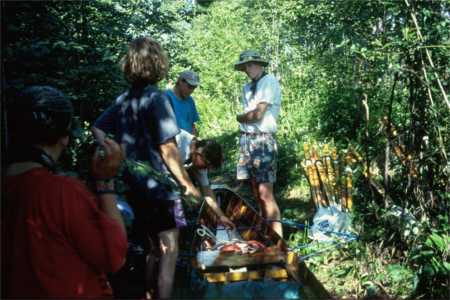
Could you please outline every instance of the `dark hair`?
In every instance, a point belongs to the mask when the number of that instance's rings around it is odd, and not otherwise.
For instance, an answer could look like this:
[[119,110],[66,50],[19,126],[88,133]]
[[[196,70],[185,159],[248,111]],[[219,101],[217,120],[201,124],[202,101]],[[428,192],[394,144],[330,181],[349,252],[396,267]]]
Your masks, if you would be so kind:
[[139,37],[130,42],[127,53],[121,60],[123,73],[126,79],[133,85],[138,85],[155,84],[163,79],[167,75],[168,69],[168,61],[167,57],[159,43],[152,39],[147,37]]
[[208,162],[211,166],[211,167],[215,169],[220,168],[223,162],[223,155],[222,146],[217,142],[211,139],[207,139],[203,140],[200,140],[196,141],[196,146],[200,151],[204,157]]
[[7,125],[9,142],[13,145],[18,146],[28,146],[38,144],[42,144],[51,145],[56,143],[60,137],[69,136],[73,112],[73,108],[69,99],[59,90],[50,86],[32,86],[24,89],[8,102],[7,109]]

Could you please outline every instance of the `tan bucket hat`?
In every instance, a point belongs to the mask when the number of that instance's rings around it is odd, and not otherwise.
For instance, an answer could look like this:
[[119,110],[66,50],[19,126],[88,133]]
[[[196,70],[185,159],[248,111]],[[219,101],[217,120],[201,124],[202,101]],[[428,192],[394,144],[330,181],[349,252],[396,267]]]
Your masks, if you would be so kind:
[[268,62],[261,57],[256,51],[252,50],[246,50],[241,53],[239,57],[239,61],[234,65],[235,70],[242,71],[244,71],[244,65],[249,62],[255,62],[260,64],[263,66],[267,66]]

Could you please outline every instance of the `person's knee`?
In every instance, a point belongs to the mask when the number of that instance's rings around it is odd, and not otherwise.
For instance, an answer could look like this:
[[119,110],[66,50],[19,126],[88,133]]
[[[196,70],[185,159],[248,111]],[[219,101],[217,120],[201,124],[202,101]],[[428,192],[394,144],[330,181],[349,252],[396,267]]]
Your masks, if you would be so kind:
[[177,257],[178,255],[178,245],[166,245],[162,244],[161,247],[161,254],[162,256],[166,256]]
[[258,189],[259,196],[262,202],[269,203],[275,202],[275,198],[273,194],[273,190],[270,185],[271,184],[267,184],[261,183],[263,184],[259,184]]
[[161,254],[164,255],[177,256],[178,254],[178,233],[177,229],[172,231],[168,231],[160,233],[160,246]]
[[178,243],[171,242],[165,241],[161,241],[160,246],[161,255],[164,256],[177,256],[178,254]]
[[270,204],[275,203],[275,199],[273,194],[269,192],[264,192],[266,193],[259,193],[261,201],[262,201],[267,204]]

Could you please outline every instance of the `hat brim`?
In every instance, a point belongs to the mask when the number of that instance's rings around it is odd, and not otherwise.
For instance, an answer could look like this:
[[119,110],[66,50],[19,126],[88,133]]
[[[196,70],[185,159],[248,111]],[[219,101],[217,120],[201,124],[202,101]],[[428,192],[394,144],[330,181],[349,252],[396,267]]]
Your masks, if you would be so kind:
[[268,62],[261,59],[251,59],[249,60],[243,61],[235,64],[234,66],[235,70],[242,71],[244,71],[244,67],[246,63],[252,62],[257,63],[265,67],[268,65]]
[[184,78],[183,80],[186,82],[190,85],[196,87],[199,85],[199,82],[195,82]]

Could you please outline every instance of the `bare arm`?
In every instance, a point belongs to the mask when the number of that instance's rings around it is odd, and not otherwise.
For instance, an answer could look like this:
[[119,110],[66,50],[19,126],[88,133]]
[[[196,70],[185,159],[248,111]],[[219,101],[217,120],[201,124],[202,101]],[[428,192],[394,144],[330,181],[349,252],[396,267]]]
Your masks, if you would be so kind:
[[269,105],[268,103],[264,102],[260,103],[259,103],[255,109],[250,111],[246,113],[238,114],[236,118],[239,123],[253,123],[259,121],[264,115]]
[[92,132],[95,139],[100,145],[104,145],[104,141],[106,136],[105,132],[100,129],[96,127],[92,126],[91,129]]
[[91,167],[92,176],[96,179],[96,188],[99,192],[104,191],[102,192],[108,191],[108,193],[100,193],[98,197],[100,205],[100,209],[112,218],[118,222],[122,230],[126,235],[126,229],[121,215],[117,207],[116,200],[117,196],[114,192],[114,181],[109,179],[115,177],[124,158],[124,155],[120,147],[117,143],[110,139],[103,137],[102,144],[104,148],[104,157],[100,154],[98,149],[92,158]]
[[218,217],[219,218],[219,222],[224,225],[231,228],[235,228],[235,226],[233,222],[227,217],[225,215],[222,210],[218,205],[214,194],[212,190],[209,186],[205,186],[201,187],[202,192],[205,198],[205,201]]
[[190,195],[198,199],[201,198],[201,194],[191,181],[187,172],[183,166],[176,144],[175,139],[171,139],[163,144],[159,145],[159,149],[163,160],[166,165],[175,178],[179,183],[186,188],[186,195]]

